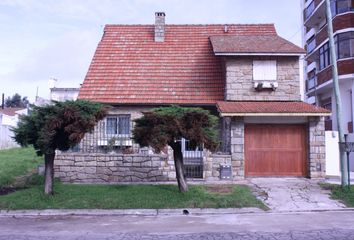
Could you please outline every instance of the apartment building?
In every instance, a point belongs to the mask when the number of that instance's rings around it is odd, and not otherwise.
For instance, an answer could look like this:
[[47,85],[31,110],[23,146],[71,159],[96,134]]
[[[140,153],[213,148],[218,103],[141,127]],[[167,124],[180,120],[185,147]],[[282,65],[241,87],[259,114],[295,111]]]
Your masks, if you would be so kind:
[[[326,11],[325,0],[303,0],[304,39],[304,45],[307,52],[305,65],[306,67],[306,90],[307,102],[321,106],[330,110],[334,110],[335,106],[330,55],[329,52],[329,43],[327,30]],[[352,91],[354,87],[353,81],[354,79],[354,0],[331,0],[331,8],[333,20],[333,27],[337,57],[337,62],[341,95],[344,108],[343,119],[346,133],[353,133],[353,102]],[[332,117],[327,119],[326,124],[326,130],[335,130],[335,123],[336,119],[333,113]]]
[[[304,46],[307,52],[305,59],[305,89],[307,102],[328,109],[332,111],[332,116],[325,119],[325,126],[326,130],[337,130],[335,104],[335,99],[333,91],[332,69],[332,65],[330,57],[326,15],[326,5],[324,0],[302,0],[303,18],[303,22],[304,28],[303,35]],[[342,123],[344,127],[344,131],[350,141],[354,141],[353,126],[353,114],[354,100],[353,96],[354,86],[354,0],[330,0],[331,7],[335,45],[337,56],[337,61],[340,91],[343,106]]]

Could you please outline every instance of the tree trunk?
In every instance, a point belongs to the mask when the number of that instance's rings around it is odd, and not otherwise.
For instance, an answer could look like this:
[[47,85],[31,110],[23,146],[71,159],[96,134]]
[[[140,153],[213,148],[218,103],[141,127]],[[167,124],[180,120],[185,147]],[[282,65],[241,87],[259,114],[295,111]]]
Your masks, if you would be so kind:
[[176,174],[176,178],[178,183],[179,191],[182,192],[186,192],[188,191],[188,187],[184,171],[183,160],[183,155],[181,149],[181,143],[182,142],[178,141],[170,145],[172,146],[174,159]]
[[53,193],[53,189],[54,171],[54,165],[55,153],[51,153],[53,154],[45,154],[45,176],[44,191],[46,195],[52,195]]

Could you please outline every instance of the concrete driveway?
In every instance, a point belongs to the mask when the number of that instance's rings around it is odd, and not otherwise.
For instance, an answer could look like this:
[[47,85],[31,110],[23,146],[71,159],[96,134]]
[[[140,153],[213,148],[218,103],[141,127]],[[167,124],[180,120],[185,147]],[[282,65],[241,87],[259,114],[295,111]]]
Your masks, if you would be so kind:
[[335,200],[330,199],[329,195],[329,191],[323,189],[318,185],[318,181],[304,178],[249,178],[248,182],[258,197],[262,199],[267,206],[272,210],[281,212],[286,211],[331,210],[335,210],[345,208],[345,205]]

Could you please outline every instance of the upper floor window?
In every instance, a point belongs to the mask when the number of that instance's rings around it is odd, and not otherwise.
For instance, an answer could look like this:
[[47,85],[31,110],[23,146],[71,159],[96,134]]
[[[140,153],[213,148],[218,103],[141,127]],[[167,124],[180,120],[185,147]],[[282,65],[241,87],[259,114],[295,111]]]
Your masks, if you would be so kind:
[[330,4],[331,6],[332,17],[336,16],[338,14],[344,13],[349,11],[353,11],[354,9],[354,1],[352,0],[331,0]]
[[337,35],[335,38],[336,47],[337,53],[337,58],[340,59],[352,57],[354,57],[354,32],[345,32],[347,33],[342,33]]
[[129,135],[130,133],[130,115],[117,115],[113,116],[108,116],[106,119],[106,134],[109,135]]
[[253,63],[253,80],[277,80],[277,72],[276,61],[274,60],[254,60]]
[[320,56],[319,61],[319,69],[321,70],[325,68],[330,65],[330,60],[329,45],[330,44],[326,43],[319,49]]

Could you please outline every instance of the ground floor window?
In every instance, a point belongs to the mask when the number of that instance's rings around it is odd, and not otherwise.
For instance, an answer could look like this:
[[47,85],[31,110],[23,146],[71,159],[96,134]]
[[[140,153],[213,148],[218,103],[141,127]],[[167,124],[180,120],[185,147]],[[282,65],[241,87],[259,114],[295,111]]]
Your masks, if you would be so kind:
[[113,116],[108,116],[106,119],[106,135],[130,135],[130,115],[117,115]]

